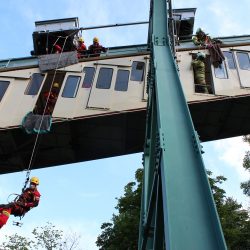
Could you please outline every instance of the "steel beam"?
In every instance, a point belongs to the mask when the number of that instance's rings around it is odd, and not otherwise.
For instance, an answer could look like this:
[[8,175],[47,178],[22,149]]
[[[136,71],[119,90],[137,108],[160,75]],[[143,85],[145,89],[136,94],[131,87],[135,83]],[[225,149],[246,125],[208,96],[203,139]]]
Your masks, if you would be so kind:
[[167,2],[162,0],[151,0],[149,40],[151,49],[151,66],[149,80],[149,92],[148,119],[144,160],[144,182],[142,202],[143,208],[141,215],[140,233],[138,249],[153,249],[157,250],[166,249],[183,250],[212,250],[227,249],[206,172],[201,153],[201,146],[193,124],[182,88],[177,68],[171,48],[168,30]]

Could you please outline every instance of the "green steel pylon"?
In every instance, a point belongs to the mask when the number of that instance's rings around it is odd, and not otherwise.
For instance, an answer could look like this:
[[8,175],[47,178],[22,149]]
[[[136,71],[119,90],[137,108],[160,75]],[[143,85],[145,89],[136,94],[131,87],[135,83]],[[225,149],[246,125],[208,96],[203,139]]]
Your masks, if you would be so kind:
[[151,51],[151,62],[148,80],[148,91],[149,97],[148,101],[147,124],[144,157],[144,182],[142,199],[139,244],[137,249],[172,250],[208,250],[227,249],[213,198],[202,158],[199,140],[194,128],[189,111],[181,85],[178,72],[171,49],[168,29],[167,0],[151,0],[149,35],[149,40]]

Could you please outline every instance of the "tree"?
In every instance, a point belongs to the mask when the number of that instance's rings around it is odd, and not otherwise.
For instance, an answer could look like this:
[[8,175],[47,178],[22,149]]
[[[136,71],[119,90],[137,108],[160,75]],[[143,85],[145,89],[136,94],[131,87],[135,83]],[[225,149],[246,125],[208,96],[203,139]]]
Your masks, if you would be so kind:
[[6,242],[2,243],[0,249],[9,250],[32,250],[39,249],[54,250],[52,249],[61,250],[73,250],[78,247],[79,243],[80,236],[74,233],[69,234],[65,236],[62,230],[58,230],[52,223],[47,222],[46,226],[37,227],[32,230],[32,233],[34,240],[20,236],[16,234],[8,236],[6,236]]
[[[124,250],[132,250],[137,249],[139,230],[140,204],[141,198],[143,169],[137,169],[135,176],[136,182],[131,182],[126,185],[124,189],[124,196],[117,199],[118,203],[116,207],[118,211],[117,215],[113,214],[111,221],[101,224],[102,233],[98,237],[96,243],[100,250],[117,250],[115,249]],[[242,205],[232,198],[226,196],[226,192],[219,186],[227,179],[223,176],[212,177],[212,172],[207,170],[208,177],[220,219],[227,245],[229,250],[243,250],[250,249],[250,241],[249,237],[250,227],[249,215],[248,212],[242,209]]]
[[124,196],[117,199],[118,203],[116,207],[119,213],[118,215],[113,214],[112,219],[111,218],[112,223],[103,223],[100,228],[104,231],[98,237],[96,243],[100,250],[114,250],[118,249],[120,250],[137,249],[138,237],[138,233],[140,214],[140,208],[142,187],[143,169],[138,169],[135,174],[136,182],[131,182],[126,185],[124,189]]
[[34,242],[33,241],[21,236],[20,236],[16,234],[6,237],[7,238],[7,242],[4,242],[1,247],[6,250],[28,250],[32,247]]
[[[250,151],[247,151],[243,160],[243,166],[250,174]],[[249,198],[250,196],[250,178],[249,180],[241,183],[241,188],[243,189],[243,193],[247,195]],[[243,139],[244,141],[249,143],[250,145],[250,135],[246,136],[244,136]]]
[[64,243],[63,240],[63,231],[55,229],[55,226],[48,222],[44,227],[36,228],[32,231],[32,233],[34,236],[36,240],[36,242],[35,247],[38,248],[39,246],[43,247],[47,250],[59,249],[62,250],[62,247]]

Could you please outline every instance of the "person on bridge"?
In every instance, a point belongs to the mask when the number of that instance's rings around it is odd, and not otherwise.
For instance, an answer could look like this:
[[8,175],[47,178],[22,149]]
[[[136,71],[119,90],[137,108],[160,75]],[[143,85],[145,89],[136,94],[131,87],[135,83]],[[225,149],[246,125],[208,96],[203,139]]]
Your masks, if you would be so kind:
[[209,35],[208,37],[208,33],[207,35],[201,28],[198,28],[195,35],[192,38],[193,43],[196,45],[205,46],[209,44],[211,39]]
[[85,43],[84,45],[84,40],[81,36],[78,40],[77,49],[77,55],[78,59],[82,58],[86,56],[86,53],[87,49]]
[[56,54],[60,54],[62,51],[61,45],[60,47],[57,43],[54,47],[55,48],[55,52]]
[[101,52],[106,52],[107,50],[106,48],[99,44],[99,39],[96,37],[94,37],[93,40],[93,44],[89,46],[88,50],[89,50],[90,57],[96,57],[100,56]]
[[208,94],[209,92],[206,84],[205,75],[205,54],[201,52],[198,52],[195,60],[192,61],[192,66],[194,71],[195,87],[195,91],[199,93],[204,93]]
[[39,184],[39,179],[36,177],[32,177],[30,180],[30,186],[23,191],[21,195],[17,197],[15,201],[8,204],[1,204],[0,207],[0,228],[1,228],[6,224],[8,220],[10,215],[12,215],[22,217],[32,208],[38,206],[40,200],[40,196],[41,196],[37,188]]

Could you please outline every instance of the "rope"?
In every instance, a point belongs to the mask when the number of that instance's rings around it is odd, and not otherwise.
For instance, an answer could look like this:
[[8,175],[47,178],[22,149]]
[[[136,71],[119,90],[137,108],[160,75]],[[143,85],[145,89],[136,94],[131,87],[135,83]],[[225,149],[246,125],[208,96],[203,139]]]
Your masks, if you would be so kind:
[[[45,106],[43,111],[42,118],[40,122],[38,131],[36,137],[34,145],[32,151],[28,167],[26,170],[26,180],[23,187],[22,192],[25,190],[28,183],[30,174],[31,172],[31,168],[33,161],[36,149],[38,148],[36,148],[38,141],[42,124],[45,114],[45,112],[47,108],[48,103],[51,91],[52,91],[53,84],[55,79],[56,73],[58,69],[59,64],[62,54],[64,50],[65,45],[68,38],[68,36],[67,36],[64,41],[64,42],[61,53],[60,53],[55,70],[52,81],[50,86],[49,93],[48,97],[47,97]],[[60,38],[59,36],[58,39]]]

